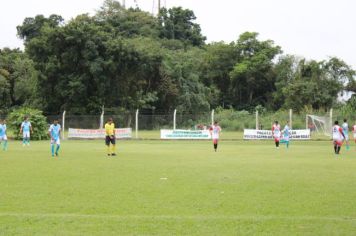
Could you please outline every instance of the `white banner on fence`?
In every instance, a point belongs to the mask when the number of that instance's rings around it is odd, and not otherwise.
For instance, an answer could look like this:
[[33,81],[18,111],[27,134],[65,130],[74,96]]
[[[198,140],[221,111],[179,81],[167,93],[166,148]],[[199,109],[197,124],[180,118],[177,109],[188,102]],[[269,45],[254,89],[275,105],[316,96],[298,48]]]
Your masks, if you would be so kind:
[[[105,138],[105,130],[103,129],[77,129],[69,128],[68,133],[68,138],[90,139],[101,139]],[[115,129],[115,133],[116,139],[127,139],[132,138],[132,129],[130,128],[125,128],[121,129]]]
[[200,140],[205,139],[211,139],[211,135],[209,131],[210,130],[162,130],[160,131],[161,135],[161,139],[188,139],[186,140],[196,139]]
[[[262,130],[248,129],[244,129],[244,136],[243,138],[247,140],[255,140],[272,139],[272,131],[270,130]],[[310,138],[310,130],[308,129],[304,129],[302,130],[291,130],[290,133],[290,139],[299,140],[309,140]]]

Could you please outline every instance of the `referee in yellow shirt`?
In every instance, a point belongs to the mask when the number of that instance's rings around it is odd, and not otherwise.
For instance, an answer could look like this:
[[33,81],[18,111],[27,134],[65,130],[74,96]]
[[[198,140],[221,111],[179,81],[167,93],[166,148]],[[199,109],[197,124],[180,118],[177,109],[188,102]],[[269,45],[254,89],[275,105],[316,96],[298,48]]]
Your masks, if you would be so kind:
[[116,156],[115,149],[116,140],[115,135],[115,125],[112,118],[109,118],[106,124],[105,125],[106,136],[105,141],[107,148],[107,155],[110,156]]

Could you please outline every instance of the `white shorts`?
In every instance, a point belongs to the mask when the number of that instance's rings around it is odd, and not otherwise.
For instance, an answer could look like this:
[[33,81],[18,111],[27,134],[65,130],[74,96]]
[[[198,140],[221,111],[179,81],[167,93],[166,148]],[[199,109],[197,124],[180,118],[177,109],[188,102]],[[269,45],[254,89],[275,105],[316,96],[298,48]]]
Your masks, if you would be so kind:
[[354,138],[356,141],[356,133],[354,133]]
[[5,136],[0,137],[0,142],[5,141],[7,141],[7,135],[3,135]]
[[30,138],[30,131],[23,131],[23,138]]
[[288,136],[282,136],[282,140],[289,141],[290,137]]
[[349,134],[345,135],[345,140],[348,141],[349,141],[349,135],[347,135]]
[[51,144],[61,145],[60,144],[60,139],[58,138],[59,139],[54,140],[56,139],[51,139]]

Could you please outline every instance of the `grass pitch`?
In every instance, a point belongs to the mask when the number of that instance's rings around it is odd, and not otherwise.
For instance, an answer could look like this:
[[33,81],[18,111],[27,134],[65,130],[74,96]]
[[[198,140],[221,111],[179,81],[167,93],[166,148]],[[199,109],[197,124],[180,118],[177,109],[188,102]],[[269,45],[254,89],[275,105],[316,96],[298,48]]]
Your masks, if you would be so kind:
[[103,141],[63,141],[60,158],[50,158],[49,142],[32,142],[30,148],[22,147],[20,143],[12,141],[9,146],[9,151],[5,152],[0,151],[0,235],[356,235],[356,151],[354,145],[348,153],[343,149],[340,158],[335,158],[330,142],[317,141],[292,143],[289,151],[282,147],[277,151],[271,142],[224,141],[220,143],[219,152],[213,153],[211,142],[198,141],[122,141],[118,143],[118,157],[112,158],[106,157]]

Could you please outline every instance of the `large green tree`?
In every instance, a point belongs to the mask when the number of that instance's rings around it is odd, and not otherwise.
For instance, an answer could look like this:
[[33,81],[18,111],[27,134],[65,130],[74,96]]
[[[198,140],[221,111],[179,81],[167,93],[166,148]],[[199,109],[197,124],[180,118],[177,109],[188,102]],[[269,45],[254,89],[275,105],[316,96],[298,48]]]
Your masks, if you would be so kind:
[[237,103],[235,107],[240,108],[246,108],[253,107],[260,104],[264,105],[271,100],[273,91],[275,90],[274,83],[275,76],[272,69],[274,65],[273,61],[276,56],[281,53],[281,47],[274,45],[273,41],[269,40],[263,41],[258,40],[258,33],[252,32],[246,32],[239,37],[236,44],[237,62],[230,73],[233,98]]
[[5,48],[0,50],[0,96],[2,101],[0,104],[0,108],[7,109],[11,107],[18,106],[25,104],[32,104],[35,99],[35,86],[37,79],[37,73],[34,68],[33,62],[28,57],[26,54],[18,49],[13,49]]
[[174,39],[184,41],[187,45],[200,46],[204,45],[206,37],[202,35],[200,25],[194,22],[197,19],[193,11],[188,9],[184,9],[181,7],[174,7],[170,9],[164,8],[160,10],[159,17],[158,16],[160,27],[160,37],[170,39]]

